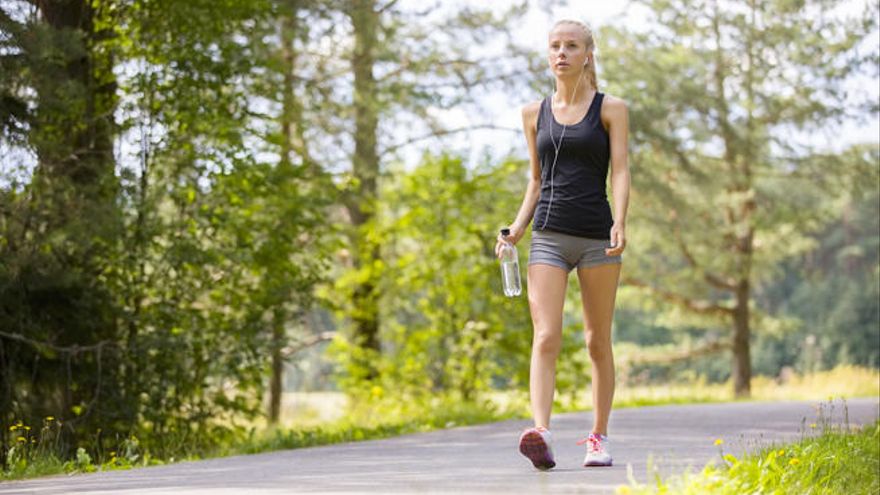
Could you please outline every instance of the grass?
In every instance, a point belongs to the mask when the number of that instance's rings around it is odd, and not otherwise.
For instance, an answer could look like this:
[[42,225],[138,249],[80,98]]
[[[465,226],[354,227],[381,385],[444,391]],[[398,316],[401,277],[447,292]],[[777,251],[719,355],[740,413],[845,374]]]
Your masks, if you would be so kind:
[[[0,473],[0,481],[64,473],[77,473],[123,469],[214,457],[391,437],[403,434],[517,418],[530,418],[527,391],[490,393],[484,404],[464,403],[447,397],[435,396],[420,400],[404,400],[389,398],[381,402],[369,402],[357,407],[350,406],[342,395],[333,393],[291,394],[285,399],[284,422],[280,427],[268,427],[263,423],[254,423],[242,434],[211,450],[184,450],[186,442],[180,441],[181,450],[160,459],[142,446],[135,436],[118,440],[115,450],[97,453],[96,449],[80,448],[73,459],[60,459],[58,446],[60,422],[53,418],[46,418],[41,428],[31,428],[21,423],[15,426],[11,444],[4,447],[9,468]],[[880,370],[840,366],[833,370],[792,378],[786,384],[778,384],[770,378],[754,377],[752,384],[753,400],[822,400],[832,396],[841,397],[880,396]],[[681,403],[733,401],[731,384],[708,384],[703,381],[693,383],[662,386],[619,387],[615,397],[614,408]],[[589,410],[589,390],[582,396],[558,398],[554,412]]]
[[517,416],[509,411],[500,411],[491,404],[464,403],[440,396],[433,396],[427,399],[408,401],[389,399],[383,403],[373,402],[349,409],[349,414],[338,419],[308,426],[250,428],[246,434],[229,443],[206,452],[182,451],[176,456],[165,459],[156,458],[140,447],[140,443],[135,436],[124,439],[100,462],[84,448],[78,448],[75,458],[63,462],[56,454],[62,423],[54,418],[46,418],[40,433],[33,433],[34,429],[20,422],[12,426],[13,442],[5,450],[10,468],[0,473],[0,481],[22,479],[64,473],[70,474],[127,469],[184,461],[271,451],[376,439],[465,425],[472,425],[508,419]]
[[701,495],[705,494],[734,495],[753,493],[786,495],[880,494],[880,420],[860,428],[853,428],[847,423],[833,424],[821,415],[818,424],[810,424],[810,431],[802,427],[801,439],[793,443],[768,446],[755,453],[738,458],[723,451],[723,440],[717,440],[721,462],[713,462],[697,473],[688,472],[663,479],[654,474],[655,482],[650,485],[642,485],[630,478],[630,484],[621,486],[615,491],[619,495],[645,495],[664,494]]
[[[808,400],[821,401],[833,398],[880,397],[880,370],[843,365],[830,370],[803,375],[794,375],[782,384],[772,377],[754,376],[751,383],[751,398],[742,400],[755,401]],[[618,385],[614,399],[614,409],[657,405],[730,402],[735,401],[732,382],[722,383],[707,383],[702,377],[691,382],[660,385],[640,385],[634,386]],[[590,390],[586,387],[578,394],[557,395],[554,405],[554,412],[574,412],[592,409]],[[529,413],[528,391],[496,392],[491,397],[501,407]]]

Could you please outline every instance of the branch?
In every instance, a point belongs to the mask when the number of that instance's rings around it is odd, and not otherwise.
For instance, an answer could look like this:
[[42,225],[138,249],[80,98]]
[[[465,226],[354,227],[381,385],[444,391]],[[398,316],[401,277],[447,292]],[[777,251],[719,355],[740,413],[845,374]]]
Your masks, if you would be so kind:
[[637,364],[641,365],[648,364],[669,364],[677,362],[689,360],[694,358],[712,354],[732,348],[731,344],[727,342],[716,340],[699,347],[679,351],[671,354],[667,353],[662,353],[652,356],[648,356],[641,359],[637,358],[630,361],[630,364]]
[[729,291],[736,291],[737,285],[728,279],[709,273],[700,267],[697,263],[695,258],[687,247],[681,234],[681,230],[676,222],[674,230],[675,236],[679,246],[685,258],[691,266],[696,270],[703,273],[704,279],[711,285],[719,289]]
[[647,289],[667,301],[678,305],[696,313],[717,316],[728,317],[733,315],[733,309],[708,301],[696,300],[682,296],[666,290],[655,287],[638,279],[630,277],[623,277],[623,283]]
[[402,147],[420,141],[432,138],[455,133],[479,129],[492,129],[508,131],[518,133],[521,129],[487,124],[476,124],[478,125],[467,126],[455,129],[443,130],[435,131],[425,135],[407,140],[403,142],[392,145],[382,150],[381,154],[389,153],[393,152]]
[[25,29],[25,26],[11,18],[7,12],[4,9],[0,8],[0,27],[5,31],[13,36],[13,38],[17,40],[22,31]]
[[284,347],[281,351],[281,355],[285,358],[323,342],[331,340],[335,337],[336,332],[327,331],[313,336],[310,338],[292,345]]
[[387,4],[381,7],[377,12],[377,14],[381,14],[393,7],[398,1],[399,0],[390,0]]
[[95,351],[100,352],[101,348],[105,346],[117,346],[116,342],[105,340],[92,345],[86,346],[75,345],[69,346],[59,346],[45,342],[37,341],[23,336],[19,334],[13,334],[0,331],[0,336],[8,339],[25,343],[30,345],[39,351],[43,348],[48,348],[61,353],[65,353],[76,354],[80,352],[88,352]]

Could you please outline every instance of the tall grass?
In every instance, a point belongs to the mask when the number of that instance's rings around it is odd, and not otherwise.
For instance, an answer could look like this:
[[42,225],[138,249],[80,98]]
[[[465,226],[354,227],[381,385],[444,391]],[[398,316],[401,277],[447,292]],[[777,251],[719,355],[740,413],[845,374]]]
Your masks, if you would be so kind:
[[645,495],[664,494],[701,495],[705,494],[736,495],[753,493],[768,494],[815,495],[850,494],[855,495],[880,493],[880,420],[860,428],[850,426],[848,422],[833,424],[820,407],[820,419],[808,429],[802,426],[801,439],[793,443],[772,445],[740,458],[724,453],[722,439],[716,440],[719,450],[719,461],[710,463],[699,473],[686,472],[663,479],[653,472],[655,482],[649,485],[638,484],[631,476],[629,485],[620,486],[615,492],[619,495]]

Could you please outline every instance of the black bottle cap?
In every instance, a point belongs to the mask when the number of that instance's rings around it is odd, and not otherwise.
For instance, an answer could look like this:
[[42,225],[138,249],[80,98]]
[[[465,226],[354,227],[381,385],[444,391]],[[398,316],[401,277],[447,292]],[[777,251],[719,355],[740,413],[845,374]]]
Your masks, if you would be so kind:
[[510,229],[508,228],[502,228],[501,230],[501,234],[504,236],[509,236],[510,234]]

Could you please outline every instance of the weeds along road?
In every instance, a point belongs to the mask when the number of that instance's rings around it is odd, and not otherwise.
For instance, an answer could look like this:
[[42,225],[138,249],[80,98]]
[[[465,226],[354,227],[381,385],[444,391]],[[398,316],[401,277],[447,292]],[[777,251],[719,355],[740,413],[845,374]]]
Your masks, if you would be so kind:
[[[797,440],[814,423],[819,423],[818,402],[740,402],[716,404],[661,406],[614,410],[609,429],[614,467],[585,469],[581,464],[586,448],[575,443],[588,433],[591,422],[590,412],[553,415],[552,424],[557,467],[540,473],[516,449],[519,433],[532,423],[528,420],[514,420],[403,436],[394,438],[190,462],[130,470],[45,478],[0,483],[0,494],[33,495],[185,494],[384,493],[588,493],[592,494],[613,493],[616,487],[627,482],[628,465],[637,481],[648,482],[648,456],[661,474],[681,473],[688,465],[698,469],[721,456],[714,440],[724,439],[721,449],[736,456],[773,442]],[[880,413],[880,398],[846,400],[846,412],[850,424],[872,423]],[[823,403],[824,417],[832,424],[842,425],[846,418],[842,400]]]

